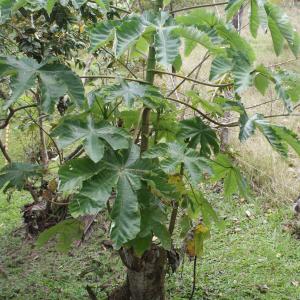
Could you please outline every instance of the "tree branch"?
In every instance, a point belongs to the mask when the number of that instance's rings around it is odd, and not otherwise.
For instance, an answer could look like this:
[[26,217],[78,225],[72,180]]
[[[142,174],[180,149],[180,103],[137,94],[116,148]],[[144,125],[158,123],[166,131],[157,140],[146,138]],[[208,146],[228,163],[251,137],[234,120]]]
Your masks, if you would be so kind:
[[128,14],[132,13],[130,12],[132,11],[125,10],[127,9],[120,8],[116,6],[112,5],[109,6],[109,7],[122,12]]
[[220,88],[225,87],[229,87],[233,85],[233,83],[223,84],[216,84],[212,83],[204,82],[191,78],[174,73],[158,70],[151,70],[155,73],[159,74],[163,74],[172,76],[180,78],[202,85],[213,87],[218,87]]
[[195,107],[183,101],[178,100],[173,98],[167,97],[165,98],[171,101],[179,103],[188,107],[196,112],[204,118],[214,124],[219,126],[220,127],[234,127],[238,126],[238,122],[226,123],[224,124],[217,121],[211,118],[201,111]]
[[63,159],[60,152],[59,148],[55,141],[49,133],[35,120],[34,119],[29,112],[25,109],[26,112],[30,119],[38,126],[41,131],[47,135],[52,142],[54,146],[55,147],[59,157],[60,164],[63,164]]
[[150,84],[150,83],[141,79],[133,78],[128,78],[115,76],[103,75],[87,75],[85,76],[78,76],[82,79],[86,78],[89,79],[121,79],[127,81],[132,81],[141,83],[146,84]]
[[36,104],[30,104],[32,105],[27,105],[19,107],[15,109],[14,110],[11,106],[9,109],[9,113],[6,119],[4,119],[0,120],[2,122],[4,122],[0,125],[0,129],[4,129],[9,123],[11,119],[14,115],[17,112],[23,109],[34,107],[38,107],[37,106]]
[[84,152],[83,145],[79,145],[75,150],[66,157],[65,156],[64,161],[68,161],[79,156]]
[[108,50],[106,48],[102,47],[100,48],[107,53],[116,61],[124,67],[136,80],[137,78],[137,77],[133,71],[129,68],[127,64],[122,62],[120,59],[116,58],[116,56]]
[[4,156],[7,162],[10,164],[12,163],[12,161],[9,155],[6,150],[6,148],[0,139],[0,149]]
[[219,2],[221,3],[205,4],[198,5],[187,7],[186,7],[179,9],[174,10],[169,12],[171,14],[173,14],[184,11],[191,10],[199,8],[212,7],[216,6],[220,6],[228,4],[228,2]]
[[[207,52],[199,64],[198,64],[188,73],[187,77],[191,76],[198,68],[202,68],[201,67],[206,60],[208,59],[210,55],[207,53],[209,52]],[[170,97],[173,93],[179,89],[179,87],[188,79],[184,79],[179,83],[178,83],[176,87],[170,92],[169,91],[168,97]]]

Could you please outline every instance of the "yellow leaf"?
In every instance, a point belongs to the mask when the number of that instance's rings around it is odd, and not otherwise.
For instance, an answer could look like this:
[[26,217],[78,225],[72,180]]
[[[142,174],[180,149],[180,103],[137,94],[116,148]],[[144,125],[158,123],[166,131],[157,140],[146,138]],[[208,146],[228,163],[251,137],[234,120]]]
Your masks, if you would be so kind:
[[182,194],[186,193],[186,189],[182,180],[182,176],[178,174],[173,175],[169,176],[168,183],[169,183],[175,186],[176,187],[176,191],[181,194]]

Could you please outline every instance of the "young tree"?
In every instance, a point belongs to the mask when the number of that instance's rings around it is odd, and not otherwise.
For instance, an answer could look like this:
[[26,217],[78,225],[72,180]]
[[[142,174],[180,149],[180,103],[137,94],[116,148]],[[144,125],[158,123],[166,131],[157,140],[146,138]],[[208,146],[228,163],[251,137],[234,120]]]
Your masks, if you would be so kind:
[[[208,7],[216,4],[168,10],[170,1],[157,0],[131,7],[113,6],[106,1],[97,2],[104,12],[104,19],[89,29],[90,41],[89,52],[103,51],[111,55],[121,68],[105,75],[106,68],[99,74],[82,76],[90,87],[84,96],[83,85],[78,76],[66,66],[52,60],[37,61],[23,57],[5,56],[0,59],[0,77],[10,76],[12,95],[3,105],[3,109],[11,109],[26,90],[31,89],[40,95],[38,105],[40,110],[52,115],[59,97],[68,94],[73,105],[59,121],[50,135],[61,149],[76,149],[70,160],[59,166],[60,192],[70,196],[69,213],[74,219],[86,215],[95,215],[106,208],[111,222],[110,237],[127,270],[127,279],[123,286],[113,292],[109,299],[165,299],[164,284],[167,266],[178,254],[173,242],[175,225],[180,229],[185,241],[186,251],[192,257],[202,255],[204,241],[209,235],[211,224],[218,221],[218,217],[203,192],[203,183],[223,180],[225,199],[237,193],[244,197],[250,196],[248,186],[231,154],[219,153],[220,144],[218,134],[218,128],[240,127],[239,139],[244,141],[258,131],[265,136],[270,145],[283,156],[288,156],[288,145],[300,155],[300,142],[295,133],[279,124],[270,123],[268,119],[275,117],[249,113],[243,104],[243,92],[252,86],[265,96],[267,88],[274,88],[289,115],[293,112],[300,97],[300,79],[297,73],[255,64],[255,54],[251,46],[235,29],[231,23],[233,18],[247,2],[243,0],[231,0],[226,7],[226,20],[219,19]],[[282,52],[285,41],[295,56],[299,53],[300,40],[299,36],[280,9],[267,1],[250,0],[250,31],[253,37],[257,36],[259,27],[268,28],[271,34],[276,55]],[[24,187],[36,173],[37,167],[12,162],[7,152],[1,147],[3,153],[10,163],[0,173],[0,188]],[[74,238],[78,238],[79,224],[76,220],[70,219],[41,234],[40,243],[44,242],[55,235],[59,235],[63,247]],[[185,59],[199,44],[208,51],[191,73],[186,76],[179,72]],[[192,76],[208,58],[212,58],[209,81],[200,81]],[[202,94],[213,95],[211,102],[192,89],[181,96],[180,89],[188,81],[204,89]],[[230,110],[236,118],[230,122],[223,123],[217,120]],[[182,79],[171,88],[164,83],[165,76]],[[45,4],[48,14],[57,5],[56,1],[49,1]],[[79,5],[88,5],[95,2],[82,1]],[[230,100],[227,96],[229,90],[233,96]],[[213,94],[205,88],[214,88]],[[184,51],[179,50],[183,41]],[[111,9],[120,13],[111,14]]]

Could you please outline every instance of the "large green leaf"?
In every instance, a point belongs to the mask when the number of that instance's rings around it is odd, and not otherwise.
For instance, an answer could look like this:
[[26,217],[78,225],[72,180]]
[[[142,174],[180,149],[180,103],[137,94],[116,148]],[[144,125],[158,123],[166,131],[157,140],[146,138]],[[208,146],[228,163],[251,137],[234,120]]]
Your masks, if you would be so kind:
[[180,126],[179,137],[184,139],[184,140],[188,139],[189,143],[189,147],[195,148],[200,144],[200,156],[209,156],[213,153],[219,153],[219,141],[215,131],[203,122],[200,117],[195,117],[190,119],[184,120],[180,122]]
[[154,235],[159,239],[162,245],[165,249],[170,250],[171,246],[171,239],[170,234],[167,229],[164,223],[167,219],[166,213],[161,201],[152,194],[146,186],[138,192],[138,200],[140,205],[141,211],[141,222],[140,231],[136,238],[128,243],[128,246],[132,246],[134,249],[136,254],[140,256],[147,250],[150,248],[153,236]]
[[236,91],[238,93],[245,91],[248,87],[252,86],[253,82],[253,77],[252,72],[253,68],[246,62],[241,61],[238,63],[236,63],[232,70],[232,74],[233,74]]
[[26,163],[13,163],[3,167],[0,171],[0,189],[5,188],[5,190],[9,189],[10,188],[15,188],[19,190],[23,188],[27,181],[30,177],[35,177],[41,175],[41,167],[38,165]]
[[100,168],[100,163],[96,164],[89,158],[85,157],[86,158],[82,158],[74,159],[61,166],[58,173],[60,181],[60,191],[65,192],[73,192],[77,190],[75,189],[80,189],[82,185],[82,182],[88,179],[98,172]]
[[198,220],[201,214],[203,221],[206,226],[210,226],[213,221],[217,226],[220,222],[219,218],[216,212],[213,208],[212,206],[202,193],[199,191],[194,191],[189,193],[188,212],[191,219]]
[[128,134],[123,129],[109,125],[105,122],[95,122],[91,115],[85,113],[75,116],[68,116],[62,119],[58,126],[52,131],[52,136],[57,138],[58,145],[62,148],[64,148],[78,141],[83,141],[84,148],[89,157],[95,162],[97,162],[101,160],[104,154],[105,146],[108,145],[115,150],[128,148]]
[[111,213],[112,222],[111,233],[111,239],[113,240],[115,248],[118,249],[127,242],[135,238],[140,231],[140,211],[137,197],[137,193],[142,187],[141,181],[144,175],[151,172],[152,166],[145,162],[141,161],[138,146],[133,145],[127,150],[122,150],[115,152],[109,149],[101,162],[101,166],[92,178],[89,171],[86,172],[89,178],[82,183],[82,187],[78,193],[74,197],[69,207],[71,214],[75,217],[88,214],[95,214],[106,207],[106,203],[112,195],[113,190],[115,193],[115,198]]
[[10,56],[5,57],[0,57],[0,76],[11,76],[11,84],[12,94],[9,100],[6,102],[5,107],[7,108],[19,99],[19,97],[23,95],[25,91],[33,87],[37,80],[40,87],[42,96],[41,99],[43,112],[52,112],[55,104],[61,96],[68,94],[70,98],[76,105],[81,106],[84,99],[84,90],[80,78],[67,67],[55,61],[46,61],[39,64],[35,60],[28,58],[20,58],[20,59]]

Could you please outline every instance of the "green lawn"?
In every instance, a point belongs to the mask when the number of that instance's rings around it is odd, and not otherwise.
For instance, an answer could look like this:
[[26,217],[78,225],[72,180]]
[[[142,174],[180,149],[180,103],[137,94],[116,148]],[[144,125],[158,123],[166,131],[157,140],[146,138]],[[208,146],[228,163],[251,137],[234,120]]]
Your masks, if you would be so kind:
[[[283,230],[285,225],[292,220],[292,213],[290,207],[270,207],[263,199],[256,199],[249,203],[241,202],[237,200],[224,201],[215,194],[212,200],[214,206],[218,207],[219,214],[225,219],[224,229],[214,231],[211,239],[206,242],[205,256],[198,261],[197,274],[197,284],[194,299],[300,299],[300,242]],[[36,249],[31,241],[24,241],[22,230],[16,231],[20,224],[19,207],[27,201],[23,194],[16,194],[9,206],[2,195],[0,203],[1,236],[0,245],[0,254],[1,264],[8,274],[8,279],[0,279],[0,299],[48,300],[67,299],[88,299],[85,287],[88,284],[94,287],[99,299],[106,299],[106,294],[124,279],[124,270],[116,254],[103,246],[101,242],[107,237],[102,223],[98,222],[90,240],[79,248],[74,249],[67,254],[57,253],[51,245],[46,248]],[[167,275],[167,292],[169,299],[188,299],[192,287],[193,263],[186,258],[184,264],[176,274]]]

